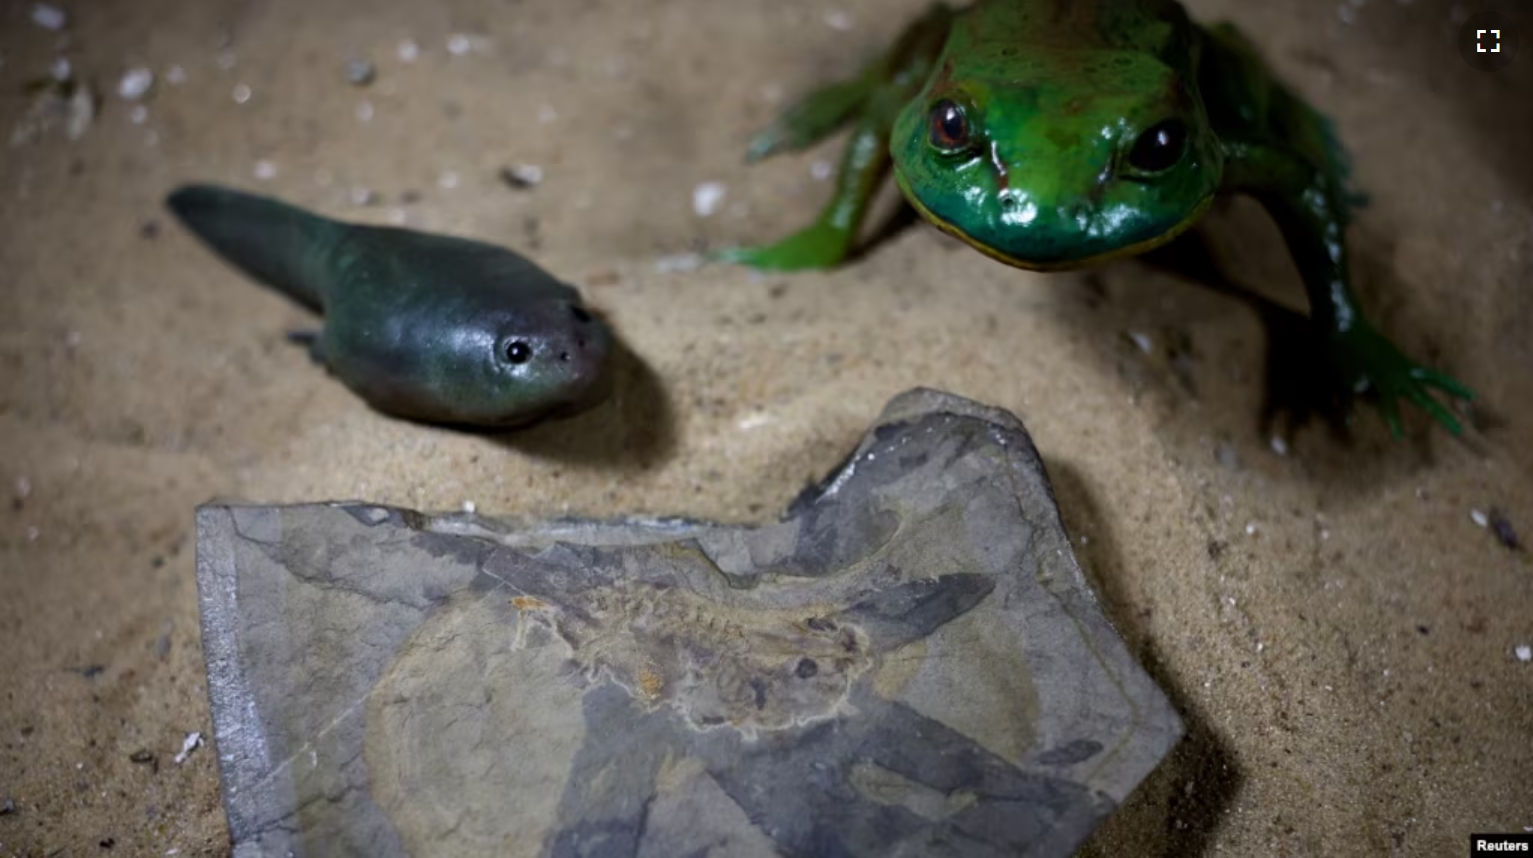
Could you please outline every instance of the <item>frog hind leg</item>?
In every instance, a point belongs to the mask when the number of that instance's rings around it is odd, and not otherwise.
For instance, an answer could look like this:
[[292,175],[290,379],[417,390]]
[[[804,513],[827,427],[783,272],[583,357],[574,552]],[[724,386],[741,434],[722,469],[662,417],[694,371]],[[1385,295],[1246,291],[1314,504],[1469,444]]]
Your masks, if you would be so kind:
[[1224,115],[1236,118],[1226,133],[1225,189],[1252,195],[1265,207],[1280,229],[1304,281],[1321,360],[1327,368],[1326,389],[1318,392],[1317,401],[1338,398],[1349,403],[1359,395],[1370,399],[1393,434],[1403,435],[1398,401],[1409,400],[1457,436],[1463,431],[1459,420],[1432,394],[1436,391],[1461,400],[1473,400],[1473,391],[1446,374],[1420,365],[1407,357],[1365,317],[1351,286],[1345,231],[1355,199],[1348,189],[1349,163],[1329,120],[1263,73],[1255,80],[1247,45],[1232,40],[1233,29],[1211,30],[1211,59],[1245,79],[1241,86],[1262,92],[1246,101],[1260,106],[1260,116],[1225,108]]
[[871,202],[890,167],[889,136],[900,109],[919,92],[946,39],[954,13],[940,2],[905,30],[893,46],[855,78],[816,91],[788,109],[779,120],[753,140],[748,157],[752,161],[814,144],[850,121],[855,123],[837,172],[834,193],[813,224],[769,246],[721,249],[710,258],[766,270],[797,270],[835,267],[851,254]]

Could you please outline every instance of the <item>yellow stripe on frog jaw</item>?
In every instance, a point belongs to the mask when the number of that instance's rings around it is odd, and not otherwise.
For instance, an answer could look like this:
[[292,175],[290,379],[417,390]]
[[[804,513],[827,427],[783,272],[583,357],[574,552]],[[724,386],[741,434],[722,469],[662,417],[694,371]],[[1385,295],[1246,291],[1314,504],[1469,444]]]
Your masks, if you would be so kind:
[[1057,262],[1042,262],[1019,259],[983,243],[955,225],[935,215],[911,192],[903,175],[895,169],[895,180],[903,195],[922,217],[942,231],[959,239],[989,257],[1006,265],[1031,271],[1050,272],[1077,269],[1116,259],[1138,255],[1166,244],[1180,235],[1197,222],[1213,202],[1213,194],[1208,195],[1181,221],[1163,233],[1143,241],[1092,256]]

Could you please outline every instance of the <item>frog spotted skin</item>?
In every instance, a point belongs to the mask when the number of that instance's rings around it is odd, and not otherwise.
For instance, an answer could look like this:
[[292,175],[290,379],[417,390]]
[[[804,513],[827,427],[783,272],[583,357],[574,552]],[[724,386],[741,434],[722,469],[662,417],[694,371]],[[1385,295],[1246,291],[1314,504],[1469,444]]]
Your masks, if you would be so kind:
[[589,405],[601,394],[613,338],[603,323],[584,310],[578,292],[511,251],[481,242],[408,230],[340,223],[274,200],[212,186],[188,186],[171,193],[166,204],[195,235],[241,270],[325,316],[323,328],[310,348],[337,378],[381,412],[424,422],[479,427],[508,427]]
[[1251,45],[1232,26],[1199,27],[1174,0],[982,0],[960,11],[935,4],[857,77],[808,94],[751,143],[750,160],[807,146],[852,123],[833,198],[813,225],[771,246],[722,250],[715,257],[764,269],[793,270],[835,266],[851,254],[871,198],[890,170],[905,198],[925,219],[1000,262],[1041,272],[1075,268],[1154,249],[1196,224],[1218,193],[1247,193],[1261,202],[1278,224],[1303,277],[1327,375],[1312,382],[1317,403],[1347,403],[1357,394],[1368,394],[1395,435],[1402,433],[1397,400],[1414,402],[1457,435],[1462,426],[1429,389],[1470,400],[1472,393],[1452,378],[1411,362],[1365,318],[1351,289],[1345,237],[1349,208],[1347,160],[1327,120],[1273,78]]

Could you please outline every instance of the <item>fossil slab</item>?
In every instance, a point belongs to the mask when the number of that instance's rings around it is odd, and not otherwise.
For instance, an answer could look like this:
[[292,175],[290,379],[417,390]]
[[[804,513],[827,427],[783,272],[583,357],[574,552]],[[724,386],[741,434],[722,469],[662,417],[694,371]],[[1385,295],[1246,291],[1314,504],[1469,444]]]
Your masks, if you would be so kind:
[[827,481],[805,492],[781,521],[751,528],[680,520],[505,522],[467,515],[434,516],[362,503],[267,506],[209,505],[198,510],[198,575],[216,740],[227,812],[237,855],[674,856],[1065,856],[1075,849],[1181,737],[1182,722],[1103,617],[1071,552],[1041,461],[1021,423],[1012,415],[950,395],[920,389],[895,398],[852,455]]

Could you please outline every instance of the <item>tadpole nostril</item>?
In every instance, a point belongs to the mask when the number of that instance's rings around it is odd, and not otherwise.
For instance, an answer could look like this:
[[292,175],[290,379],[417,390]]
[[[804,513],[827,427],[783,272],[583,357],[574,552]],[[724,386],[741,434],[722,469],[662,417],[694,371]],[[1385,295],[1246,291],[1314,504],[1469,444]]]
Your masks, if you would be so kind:
[[571,310],[572,314],[577,321],[583,323],[591,322],[592,318],[588,311],[579,305],[571,305]]
[[570,359],[570,355],[568,351],[564,351],[559,353],[559,360],[563,362],[568,362]]

